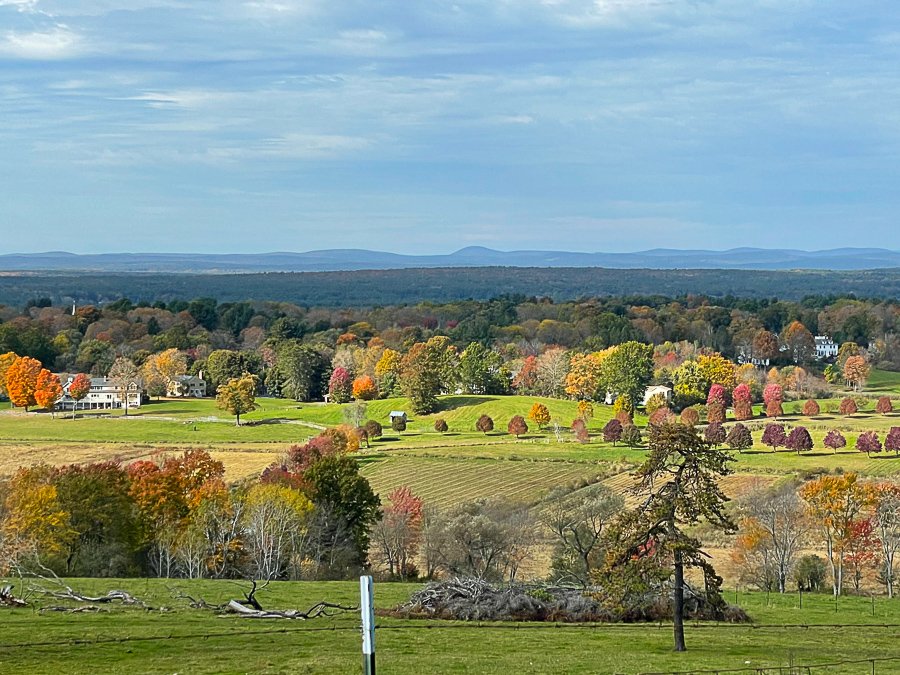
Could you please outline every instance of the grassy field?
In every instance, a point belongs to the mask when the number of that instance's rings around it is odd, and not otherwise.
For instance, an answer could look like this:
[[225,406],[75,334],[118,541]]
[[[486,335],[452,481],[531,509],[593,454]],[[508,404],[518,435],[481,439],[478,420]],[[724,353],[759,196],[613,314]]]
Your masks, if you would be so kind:
[[[687,626],[688,653],[672,653],[670,625],[577,625],[432,622],[377,618],[376,640],[379,670],[391,673],[640,673],[697,669],[758,668],[900,656],[895,637],[900,620],[900,601],[851,597],[841,598],[836,609],[831,596],[803,594],[801,610],[798,595],[774,596],[740,593],[736,599],[754,618],[754,626],[695,624]],[[104,592],[115,587],[127,589],[155,608],[166,607],[167,611],[114,608],[107,612],[74,615],[28,609],[0,609],[0,672],[140,673],[351,673],[360,671],[359,616],[354,612],[307,622],[252,620],[216,616],[215,612],[190,609],[169,590],[176,588],[214,604],[241,597],[240,588],[228,581],[131,580],[75,580],[71,584],[84,592]],[[273,584],[258,595],[264,606],[274,608],[305,608],[320,600],[356,605],[359,585],[353,582],[282,582]],[[389,608],[406,599],[416,586],[409,584],[375,584],[376,608]],[[871,664],[849,664],[822,672],[846,674],[871,673]],[[900,672],[899,661],[876,663],[876,673]]]

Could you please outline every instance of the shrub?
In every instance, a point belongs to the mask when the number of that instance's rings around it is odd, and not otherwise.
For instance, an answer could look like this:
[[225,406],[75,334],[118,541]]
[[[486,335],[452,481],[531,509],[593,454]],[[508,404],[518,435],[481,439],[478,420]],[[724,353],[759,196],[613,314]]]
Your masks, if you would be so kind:
[[518,439],[523,434],[528,433],[528,427],[523,416],[517,415],[510,419],[507,429],[509,434],[513,435]]
[[823,444],[827,447],[832,449],[836,453],[838,449],[842,448],[846,446],[846,440],[842,433],[839,430],[833,429],[826,434]]
[[446,433],[449,429],[447,422],[442,418],[437,418],[434,423],[434,431],[441,433]]
[[718,422],[714,422],[709,424],[704,431],[704,439],[712,445],[717,447],[726,441],[726,433],[722,424]]
[[765,409],[766,416],[772,418],[776,419],[784,414],[782,403],[780,400],[772,399],[766,404]]
[[890,397],[886,396],[883,396],[878,399],[876,406],[876,412],[883,415],[890,413],[894,410],[892,404]]
[[618,441],[622,439],[623,431],[623,426],[617,419],[612,419],[603,427],[603,437],[605,442],[611,442],[614,446]]
[[803,413],[805,416],[812,417],[819,415],[820,411],[820,407],[816,401],[812,399],[806,401],[803,407]]
[[857,450],[864,452],[869,456],[873,452],[880,453],[882,449],[882,445],[876,432],[871,431],[861,433],[857,439],[856,446]]
[[680,417],[681,422],[687,426],[696,426],[699,422],[700,418],[699,414],[695,408],[690,407],[682,410]]
[[655,411],[648,419],[648,424],[652,426],[660,426],[674,420],[674,413],[666,406]]
[[476,429],[486,434],[494,429],[494,423],[492,418],[485,414],[484,414],[479,417],[476,423]]
[[749,429],[739,422],[731,428],[725,439],[726,444],[732,449],[741,452],[752,447],[753,443],[752,435]]
[[407,426],[406,422],[401,416],[396,416],[391,419],[391,429],[399,433],[405,431]]
[[633,448],[642,444],[642,436],[638,427],[633,424],[629,424],[624,426],[623,425],[622,440],[628,446]]
[[858,412],[858,407],[856,402],[853,398],[847,397],[842,400],[840,404],[839,410],[840,414],[847,416],[851,416],[857,412]]
[[753,411],[751,402],[748,400],[736,400],[734,404],[734,409],[735,419],[742,421],[753,419]]
[[577,441],[583,444],[589,442],[589,434],[584,420],[580,417],[573,420],[571,427],[575,435]]

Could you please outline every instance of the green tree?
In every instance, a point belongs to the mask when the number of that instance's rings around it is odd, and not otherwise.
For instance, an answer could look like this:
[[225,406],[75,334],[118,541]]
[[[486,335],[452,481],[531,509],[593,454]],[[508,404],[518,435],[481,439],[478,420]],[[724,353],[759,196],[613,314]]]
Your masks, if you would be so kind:
[[321,539],[323,555],[328,555],[327,548],[328,541],[334,541],[341,531],[346,532],[353,545],[355,555],[352,563],[361,567],[366,561],[371,527],[381,518],[380,499],[373,491],[368,481],[359,472],[359,466],[354,458],[344,455],[330,455],[315,461],[304,471],[303,476],[308,496],[318,511],[331,517],[316,532]]
[[[322,390],[322,382],[329,370],[329,361],[323,354],[312,347],[302,344],[296,340],[287,340],[278,346],[275,366],[272,370],[277,371],[280,380],[279,391],[281,396],[299,401],[309,401],[321,398]],[[270,380],[267,376],[267,387]]]
[[410,403],[412,410],[418,414],[429,414],[437,409],[437,397],[443,391],[450,390],[454,382],[453,369],[456,358],[456,353],[448,338],[437,335],[426,342],[416,342],[401,361],[401,386]]
[[504,394],[509,392],[510,375],[509,370],[504,365],[502,357],[496,352],[487,348],[479,342],[471,342],[460,355],[458,373],[460,386],[466,394]]
[[653,372],[653,346],[635,341],[629,341],[618,346],[612,352],[602,363],[603,380],[606,390],[627,397],[634,402],[639,402],[643,400],[644,393],[651,380]]
[[218,408],[224,410],[236,416],[236,425],[240,427],[240,415],[256,410],[255,396],[258,385],[258,378],[254,375],[245,372],[241,377],[231,379],[218,387],[216,402]]
[[261,361],[259,355],[249,352],[245,352],[223,349],[219,349],[210,353],[206,360],[205,377],[210,383],[214,390],[224,383],[232,379],[239,378],[245,373],[258,375],[261,369]]
[[638,490],[645,495],[642,505],[635,511],[625,515],[616,532],[617,546],[615,555],[608,557],[608,572],[619,573],[621,568],[649,558],[672,561],[674,645],[676,651],[685,651],[684,624],[684,567],[697,567],[703,574],[707,599],[712,607],[721,611],[725,607],[721,592],[722,579],[715,572],[698,540],[686,534],[685,529],[704,521],[714,528],[731,533],[737,528],[725,510],[726,497],[719,486],[718,480],[731,472],[728,463],[734,460],[730,455],[712,447],[702,439],[695,428],[676,423],[668,423],[650,428],[647,458],[635,473],[639,481]]

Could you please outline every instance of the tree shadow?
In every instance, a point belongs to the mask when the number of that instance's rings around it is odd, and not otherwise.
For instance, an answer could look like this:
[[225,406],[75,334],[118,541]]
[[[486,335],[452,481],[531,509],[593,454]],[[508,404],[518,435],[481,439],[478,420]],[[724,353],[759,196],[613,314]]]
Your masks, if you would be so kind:
[[498,397],[474,396],[454,396],[443,399],[439,399],[437,412],[451,411],[456,409],[478,405],[482,403],[497,401]]

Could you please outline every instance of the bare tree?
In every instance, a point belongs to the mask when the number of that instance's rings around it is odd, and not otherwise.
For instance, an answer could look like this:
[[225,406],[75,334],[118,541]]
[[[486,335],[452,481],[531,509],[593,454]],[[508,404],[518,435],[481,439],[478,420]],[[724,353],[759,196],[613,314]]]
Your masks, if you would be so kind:
[[894,563],[897,553],[900,549],[900,486],[893,483],[882,483],[875,486],[874,490],[875,496],[874,522],[882,548],[882,560],[884,568],[882,574],[888,596],[892,599],[894,592]]
[[589,583],[595,559],[601,547],[601,535],[611,519],[624,508],[624,499],[602,484],[598,483],[573,492],[561,487],[551,492],[547,498],[543,514],[543,520],[555,537],[562,557],[573,556],[577,559],[577,568],[570,570],[583,583]]
[[798,555],[805,542],[809,527],[804,505],[797,495],[796,486],[792,483],[787,483],[773,489],[755,490],[742,500],[741,508],[744,518],[741,528],[753,530],[753,544],[763,563],[771,566],[772,575],[780,593],[785,593],[787,580],[795,564]]

